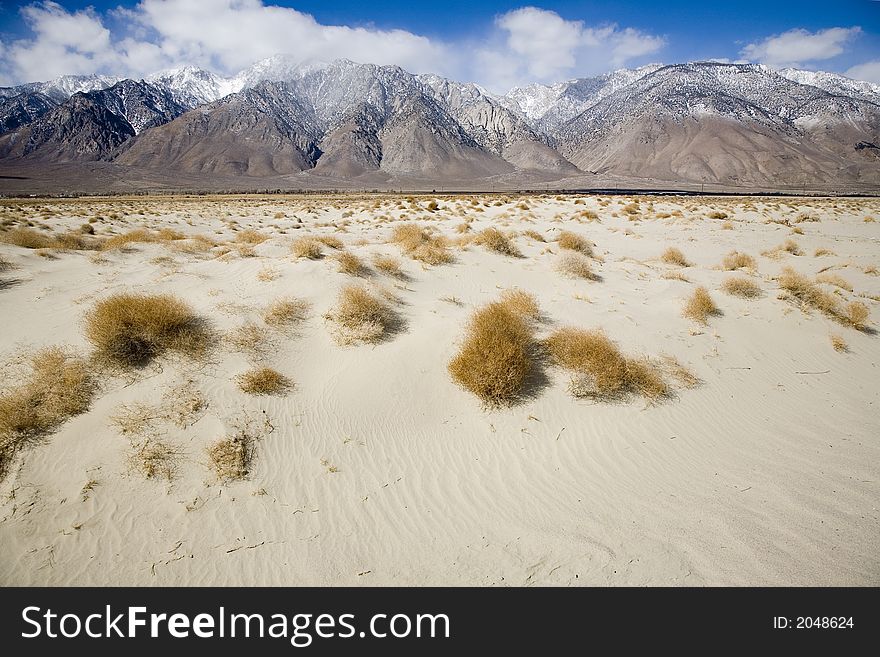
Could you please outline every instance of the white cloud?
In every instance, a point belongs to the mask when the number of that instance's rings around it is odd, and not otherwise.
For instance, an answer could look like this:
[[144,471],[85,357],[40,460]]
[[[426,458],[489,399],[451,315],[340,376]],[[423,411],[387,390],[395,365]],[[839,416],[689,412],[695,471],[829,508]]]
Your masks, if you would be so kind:
[[806,62],[830,59],[842,53],[847,42],[861,33],[861,28],[857,27],[848,28],[836,27],[811,33],[803,29],[793,29],[778,35],[771,36],[760,42],[748,44],[741,52],[742,56],[752,61],[756,61],[776,67],[799,66]]
[[565,77],[596,74],[625,65],[631,60],[657,52],[665,43],[661,37],[614,25],[588,26],[582,21],[568,21],[554,12],[527,6],[500,15],[488,28],[481,44],[460,42],[446,43],[404,30],[322,25],[310,15],[293,9],[269,5],[260,0],[142,0],[132,8],[118,8],[101,15],[90,8],[73,12],[52,1],[35,2],[19,10],[34,36],[0,44],[0,84],[53,78],[63,74],[111,73],[139,78],[161,69],[190,63],[227,75],[235,73],[261,59],[277,54],[288,54],[301,61],[343,59],[380,64],[396,64],[413,72],[432,72],[464,80],[473,80],[496,91],[506,91],[510,86],[534,81],[553,82]]
[[880,60],[874,60],[854,66],[847,70],[845,74],[849,77],[858,80],[868,81],[876,84],[880,84]]
[[[574,75],[586,75],[598,73],[623,66],[633,59],[655,53],[665,45],[665,39],[630,28],[619,29],[615,24],[589,28],[581,21],[565,20],[555,12],[533,7],[525,7],[500,15],[495,23],[506,35],[505,48],[482,51],[480,60],[494,69],[506,67],[504,81],[518,83],[529,81],[551,82]],[[503,80],[496,74],[489,84],[497,89]]]

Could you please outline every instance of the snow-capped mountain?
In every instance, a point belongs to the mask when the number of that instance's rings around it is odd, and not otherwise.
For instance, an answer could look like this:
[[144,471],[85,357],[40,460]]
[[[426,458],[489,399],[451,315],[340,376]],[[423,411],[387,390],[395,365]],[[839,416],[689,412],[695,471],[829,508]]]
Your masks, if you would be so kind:
[[76,93],[85,92],[103,89],[111,86],[123,78],[115,76],[99,75],[65,75],[50,81],[28,83],[12,87],[0,87],[0,97],[10,97],[25,93],[39,93],[52,99],[57,102],[63,102]]
[[[228,79],[191,66],[165,71],[139,81],[74,76],[0,90],[0,157],[53,160],[104,159],[131,166],[228,175],[264,177],[306,171],[337,178],[414,176],[425,179],[464,180],[527,171],[551,178],[603,173],[667,180],[757,184],[846,181],[880,185],[880,87],[834,74],[785,69],[777,72],[765,66],[699,62],[669,66],[653,65],[549,85],[528,85],[498,97],[479,86],[428,74],[413,75],[399,67],[355,63],[347,60],[300,62],[288,55],[266,58]],[[66,95],[69,89],[103,84],[100,89]]]

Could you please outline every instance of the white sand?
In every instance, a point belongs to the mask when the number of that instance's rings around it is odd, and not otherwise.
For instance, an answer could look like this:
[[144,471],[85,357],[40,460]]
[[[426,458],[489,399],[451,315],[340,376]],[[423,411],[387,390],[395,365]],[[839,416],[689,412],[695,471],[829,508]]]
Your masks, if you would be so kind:
[[[266,330],[273,341],[264,360],[297,384],[285,397],[252,397],[239,391],[233,378],[248,367],[249,358],[222,345],[207,366],[167,357],[134,377],[106,378],[89,411],[19,453],[0,490],[0,585],[880,585],[880,369],[880,337],[846,327],[780,298],[775,276],[785,264],[811,276],[828,267],[853,285],[841,300],[860,299],[880,324],[880,277],[863,271],[880,263],[880,200],[641,198],[641,220],[631,221],[618,209],[630,199],[586,197],[586,205],[552,197],[525,199],[531,210],[518,209],[519,199],[475,213],[468,199],[440,199],[441,211],[407,213],[453,237],[459,208],[479,229],[491,224],[510,231],[537,230],[551,241],[562,227],[581,233],[597,244],[599,282],[571,280],[554,271],[559,247],[516,237],[525,258],[509,258],[469,245],[452,264],[425,268],[384,243],[401,212],[396,199],[372,210],[375,199],[276,198],[241,200],[133,200],[148,216],[128,214],[121,201],[35,202],[58,212],[46,220],[28,203],[28,215],[55,227],[78,227],[91,213],[123,215],[95,224],[100,235],[151,225],[232,239],[228,218],[271,235],[251,257],[182,254],[162,244],[135,244],[129,253],[60,252],[53,258],[4,243],[0,254],[16,268],[0,275],[1,361],[45,345],[64,344],[87,356],[82,317],[95,300],[117,291],[177,293],[223,331],[253,320],[273,298],[293,294],[314,304],[309,318],[288,335]],[[562,325],[604,328],[628,354],[674,355],[703,381],[654,406],[638,399],[612,404],[576,399],[567,392],[567,373],[548,367],[546,384],[524,403],[492,412],[452,382],[446,370],[471,311],[513,285],[536,295],[547,318],[540,335]],[[338,346],[324,317],[350,277],[337,273],[334,260],[293,260],[289,242],[304,234],[335,234],[366,260],[373,252],[399,255],[410,278],[405,284],[375,273],[366,281],[395,291],[407,329],[378,346]],[[125,402],[155,403],[187,378],[207,398],[209,408],[186,430],[159,421],[152,431],[182,451],[172,480],[146,478],[129,466],[130,444],[107,419]],[[247,414],[263,430],[249,478],[221,486],[210,472],[205,448]],[[722,293],[721,257],[735,248],[756,256],[763,297],[749,301]],[[704,284],[724,313],[702,328],[681,316],[684,298]],[[664,279],[659,254],[675,245],[695,264],[681,271],[691,283]],[[822,220],[799,223],[803,236],[767,219],[794,218],[804,211]],[[760,256],[789,238],[797,240],[805,255]],[[705,215],[719,207],[731,215],[732,231]],[[849,352],[832,350],[831,333],[845,337]],[[260,281],[257,274],[267,266],[279,272],[276,281]],[[584,208],[599,212],[599,222],[575,219]],[[344,232],[335,232],[344,210],[355,210]],[[678,208],[682,217],[655,218]],[[837,255],[814,257],[820,246]]]

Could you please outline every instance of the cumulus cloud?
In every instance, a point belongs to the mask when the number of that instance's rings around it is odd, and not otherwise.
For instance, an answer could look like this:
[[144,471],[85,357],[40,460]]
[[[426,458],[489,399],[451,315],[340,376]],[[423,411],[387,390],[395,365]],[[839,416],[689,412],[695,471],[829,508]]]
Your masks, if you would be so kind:
[[[533,7],[525,7],[502,14],[496,20],[496,24],[506,35],[504,48],[486,50],[479,54],[483,63],[495,69],[506,68],[506,80],[520,83],[527,80],[548,82],[572,75],[594,74],[623,66],[634,59],[655,53],[665,45],[665,39],[630,28],[621,29],[615,25],[592,27],[586,26],[583,21],[565,20],[555,12]],[[501,70],[494,78],[500,78]]]
[[847,70],[845,74],[849,77],[858,80],[868,81],[876,84],[880,84],[880,60],[874,60],[854,66]]
[[771,36],[759,42],[749,44],[741,51],[741,55],[751,61],[756,61],[776,67],[793,66],[801,66],[803,63],[830,59],[844,52],[844,45],[862,32],[860,27],[845,28],[835,27],[815,32],[810,32],[803,29],[793,29],[778,35]]
[[69,11],[56,2],[45,0],[24,6],[19,12],[34,36],[4,43],[0,40],[0,84],[49,79],[65,74],[107,73],[140,77],[168,67],[191,64],[229,75],[274,54],[287,54],[300,61],[346,58],[361,62],[398,65],[413,72],[432,72],[480,83],[496,91],[506,91],[510,86],[532,81],[551,82],[567,77],[600,73],[657,52],[665,43],[663,38],[615,25],[590,26],[581,21],[566,20],[554,12],[528,6],[499,15],[486,31],[481,44],[438,41],[406,30],[324,25],[307,13],[254,0],[142,0],[131,8],[121,7],[100,15],[93,9]]

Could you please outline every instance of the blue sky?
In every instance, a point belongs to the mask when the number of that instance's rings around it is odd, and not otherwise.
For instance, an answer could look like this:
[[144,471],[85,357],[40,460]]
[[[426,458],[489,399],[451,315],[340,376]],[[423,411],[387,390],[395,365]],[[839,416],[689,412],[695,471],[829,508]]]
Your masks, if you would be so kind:
[[443,3],[327,1],[274,2],[257,0],[142,0],[135,2],[66,2],[0,3],[0,85],[53,77],[59,74],[102,72],[138,76],[171,66],[194,64],[227,75],[277,51],[305,60],[341,57],[384,64],[395,63],[415,72],[433,72],[480,83],[499,92],[514,84],[549,82],[653,62],[669,63],[710,58],[835,71],[880,83],[880,2],[873,0],[805,1],[667,2],[517,2],[448,0]]

